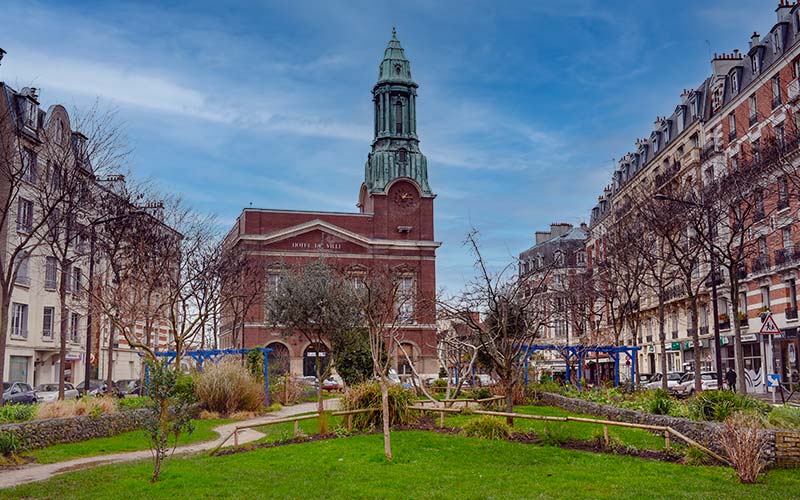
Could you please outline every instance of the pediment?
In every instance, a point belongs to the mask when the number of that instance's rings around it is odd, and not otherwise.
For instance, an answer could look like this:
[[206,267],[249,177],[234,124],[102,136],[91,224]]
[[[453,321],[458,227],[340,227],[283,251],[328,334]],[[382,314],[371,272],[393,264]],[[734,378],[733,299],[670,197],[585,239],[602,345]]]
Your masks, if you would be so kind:
[[302,224],[286,228],[264,235],[259,239],[271,249],[316,253],[320,252],[349,253],[365,253],[370,246],[369,240],[363,236],[319,219]]

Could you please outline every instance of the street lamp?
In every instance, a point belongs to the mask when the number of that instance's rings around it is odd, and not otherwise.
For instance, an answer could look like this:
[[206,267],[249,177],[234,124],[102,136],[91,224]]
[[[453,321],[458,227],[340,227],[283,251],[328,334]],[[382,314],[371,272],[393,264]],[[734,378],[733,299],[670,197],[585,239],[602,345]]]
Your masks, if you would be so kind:
[[[90,239],[89,262],[88,280],[89,294],[87,308],[87,331],[85,351],[85,363],[84,386],[88,394],[92,363],[91,362],[92,346],[91,348],[92,332],[92,323],[94,298],[92,289],[94,278],[94,264],[95,258],[96,236],[95,227],[101,225],[117,221],[144,214],[145,212],[141,210],[137,210],[118,216],[95,220],[89,223],[90,231]],[[111,387],[106,389],[110,391]]]
[[[712,216],[710,210],[705,210],[707,217],[709,248],[709,256],[711,272],[712,309],[713,319],[715,350],[715,360],[718,386],[723,388],[723,382],[720,333],[718,317],[717,264],[713,244],[714,237]],[[705,209],[703,206],[695,202],[673,198],[661,193],[656,193],[653,198],[660,201],[669,201],[701,209]],[[699,346],[694,347],[699,349]]]

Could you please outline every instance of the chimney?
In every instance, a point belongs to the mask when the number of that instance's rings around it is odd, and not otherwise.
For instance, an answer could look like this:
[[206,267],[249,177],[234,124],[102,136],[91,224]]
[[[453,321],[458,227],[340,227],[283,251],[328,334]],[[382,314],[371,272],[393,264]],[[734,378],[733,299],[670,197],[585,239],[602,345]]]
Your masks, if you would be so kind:
[[751,49],[755,46],[756,46],[760,44],[760,36],[758,32],[754,32],[752,36],[751,37],[750,43],[749,45]]
[[538,231],[535,233],[535,237],[536,245],[538,245],[550,239],[552,235],[551,234],[550,232],[544,231]]
[[780,0],[780,1],[776,9],[777,19],[777,23],[783,22],[787,22],[790,20],[792,7],[793,7],[789,1],[790,0]]
[[725,77],[730,71],[734,67],[742,65],[742,58],[738,55],[738,50],[734,50],[733,54],[715,54],[712,60],[712,75],[715,77]]
[[7,52],[1,48],[0,49],[0,63],[1,63],[4,56]]
[[552,223],[550,226],[550,233],[552,237],[558,237],[562,236],[567,233],[573,228],[572,224],[560,222],[562,223]]

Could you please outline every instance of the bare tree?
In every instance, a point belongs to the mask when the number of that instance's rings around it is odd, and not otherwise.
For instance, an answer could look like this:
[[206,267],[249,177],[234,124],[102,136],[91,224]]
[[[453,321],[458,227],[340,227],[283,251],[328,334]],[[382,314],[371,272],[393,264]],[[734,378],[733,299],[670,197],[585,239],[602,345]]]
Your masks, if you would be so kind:
[[395,349],[402,348],[403,327],[414,322],[416,313],[417,298],[413,290],[406,287],[408,277],[415,274],[415,270],[405,266],[394,268],[377,266],[372,268],[363,275],[358,277],[355,296],[357,300],[361,323],[368,337],[374,372],[380,386],[381,397],[382,424],[384,439],[384,450],[387,460],[392,460],[390,432],[389,394],[390,379],[389,372],[394,362],[392,355]]
[[[517,268],[516,264],[509,265],[496,272],[491,271],[481,253],[477,237],[477,232],[473,230],[467,235],[465,243],[475,255],[476,276],[460,295],[440,304],[451,316],[459,318],[477,339],[483,356],[487,359],[505,392],[507,412],[513,411],[515,391],[520,383],[520,370],[529,346],[533,341],[550,322],[551,309],[547,292],[551,267],[544,267],[534,274],[515,275],[512,271]],[[475,315],[476,310],[486,318],[482,323]]]

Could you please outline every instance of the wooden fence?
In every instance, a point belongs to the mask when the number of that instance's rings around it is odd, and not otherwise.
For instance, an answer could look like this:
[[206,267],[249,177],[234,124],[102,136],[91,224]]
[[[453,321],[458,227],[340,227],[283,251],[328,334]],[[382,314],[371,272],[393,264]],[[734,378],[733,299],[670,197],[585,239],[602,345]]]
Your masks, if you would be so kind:
[[[662,426],[621,422],[606,420],[567,416],[563,417],[533,415],[483,410],[467,410],[471,414],[495,416],[516,419],[522,419],[565,422],[583,422],[603,426],[604,438],[607,446],[609,442],[608,426],[636,428],[653,432],[659,432],[663,434],[665,442],[665,449],[669,449],[671,445],[671,436],[675,436],[689,445],[702,451],[722,463],[730,465],[730,462],[726,459],[685,435],[670,427]],[[444,427],[444,413],[456,414],[464,412],[465,408],[453,408],[418,406],[410,406],[409,409],[421,411],[436,412],[440,413],[440,427]]]

